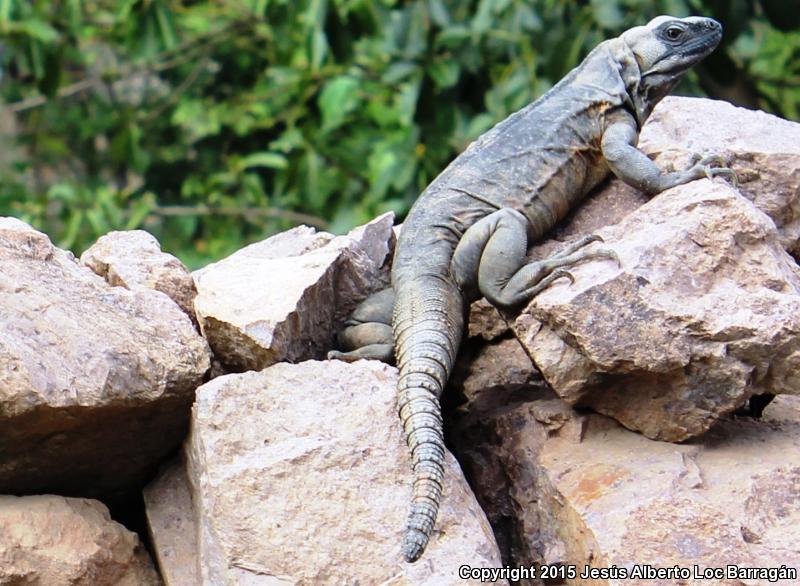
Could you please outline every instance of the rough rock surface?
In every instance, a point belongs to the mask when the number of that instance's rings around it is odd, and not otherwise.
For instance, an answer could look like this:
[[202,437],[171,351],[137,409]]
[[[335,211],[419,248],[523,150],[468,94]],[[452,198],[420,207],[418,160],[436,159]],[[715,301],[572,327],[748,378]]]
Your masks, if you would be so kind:
[[78,263],[70,253],[55,248],[46,236],[16,219],[0,219],[0,491],[18,493],[58,492],[72,495],[91,496],[126,490],[143,481],[156,462],[177,445],[185,433],[194,392],[209,367],[209,347],[197,333],[186,315],[163,293],[114,287]]
[[223,260],[193,273],[198,290],[195,306],[202,330],[214,352],[226,368],[233,370],[258,370],[281,361],[295,362],[323,356],[333,345],[335,334],[350,311],[369,294],[388,286],[388,265],[393,245],[392,214],[385,214],[368,224],[339,237],[302,226],[249,246]]
[[[199,566],[203,582],[220,586],[238,584],[462,584],[457,571],[463,563],[477,568],[502,566],[489,525],[465,483],[455,459],[448,455],[444,498],[435,533],[423,559],[412,565],[403,560],[400,547],[410,492],[410,464],[395,406],[396,369],[370,360],[354,363],[310,361],[298,364],[279,364],[258,372],[228,375],[213,380],[199,388],[186,450],[194,511],[189,513],[198,532]],[[157,549],[162,544],[149,511]],[[165,493],[156,487],[150,495]]]
[[575,405],[589,406],[652,438],[678,442],[705,432],[719,417],[743,405],[753,393],[800,393],[800,269],[784,248],[773,221],[725,183],[701,180],[664,192],[615,225],[598,231],[619,256],[621,267],[610,261],[586,262],[572,270],[577,282],[557,282],[534,299],[515,322],[514,329],[548,382],[562,398]]
[[510,328],[497,309],[488,302],[484,297],[471,304],[469,313],[468,330],[468,335],[470,338],[479,337],[490,342],[510,333]]
[[642,130],[639,146],[661,165],[673,165],[676,169],[688,165],[690,154],[721,155],[737,173],[740,192],[775,222],[784,249],[800,252],[800,158],[800,124],[758,111],[735,107],[727,102],[694,98],[668,97],[661,102]]
[[178,458],[165,465],[156,477],[144,490],[144,500],[150,537],[165,586],[190,586],[203,584],[199,574],[197,540],[197,531],[194,524],[191,491],[182,460]]
[[[682,445],[653,441],[620,427],[616,422],[600,415],[577,415],[558,399],[534,401],[499,412],[482,421],[482,434],[497,438],[492,455],[508,482],[513,530],[520,544],[517,550],[544,563],[575,565],[580,573],[586,564],[596,568],[624,568],[632,571],[634,566],[724,568],[729,564],[745,568],[777,568],[783,565],[800,570],[800,407],[800,397],[778,397],[766,409],[763,419],[726,418],[701,439]],[[767,579],[647,580],[622,579],[572,580],[569,584],[615,586],[693,584],[752,586],[767,584]],[[516,557],[514,563],[531,563]],[[796,584],[796,579],[778,583]]]
[[160,291],[172,299],[189,316],[193,323],[197,323],[194,310],[194,299],[197,293],[191,274],[183,263],[172,255],[161,251],[160,245],[154,236],[143,230],[111,232],[103,236],[81,255],[80,261],[113,286],[121,286],[128,289],[145,288]]
[[22,497],[0,496],[0,583],[8,585],[52,586],[62,585],[81,586],[154,586],[162,584],[147,553],[136,535],[110,519],[107,508],[97,501],[48,495]]

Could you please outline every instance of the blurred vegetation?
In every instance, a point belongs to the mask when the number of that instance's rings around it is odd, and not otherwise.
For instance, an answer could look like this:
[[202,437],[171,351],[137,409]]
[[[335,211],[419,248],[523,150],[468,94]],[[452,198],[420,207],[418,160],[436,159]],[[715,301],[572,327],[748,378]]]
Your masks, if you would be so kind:
[[684,85],[679,93],[709,95],[797,120],[800,115],[800,0],[635,0],[562,2],[553,0],[229,0],[182,2],[171,0],[0,0],[0,39],[5,45],[2,55],[3,148],[0,157],[0,214],[18,216],[48,233],[61,246],[80,252],[100,235],[114,229],[144,228],[157,235],[164,248],[195,267],[251,242],[301,222],[340,232],[391,208],[403,215],[421,190],[467,144],[492,125],[546,91],[599,42],[660,14],[704,14],[719,19],[727,29],[723,45]]

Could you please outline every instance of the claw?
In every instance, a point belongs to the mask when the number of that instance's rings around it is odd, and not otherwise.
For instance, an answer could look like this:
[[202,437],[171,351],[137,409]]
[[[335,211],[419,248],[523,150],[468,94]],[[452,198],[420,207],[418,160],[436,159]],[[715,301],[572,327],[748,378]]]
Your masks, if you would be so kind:
[[574,253],[580,249],[594,242],[604,242],[603,238],[595,233],[590,235],[584,236],[572,243],[565,246],[552,255],[550,258],[562,258]]
[[723,167],[728,164],[726,158],[721,155],[715,154],[704,157],[699,160],[699,164],[703,166],[714,166]]
[[575,277],[571,272],[564,269],[556,269],[551,273],[550,277],[552,277],[551,282],[559,278],[567,278],[570,280],[570,284],[575,284]]
[[604,257],[610,260],[614,260],[619,268],[623,267],[622,266],[621,260],[618,255],[614,250],[608,249],[599,249],[594,254],[598,257]]
[[736,173],[733,169],[726,167],[707,167],[705,170],[706,178],[712,179],[717,176],[727,176],[730,180],[734,188],[738,188],[739,184],[738,177]]

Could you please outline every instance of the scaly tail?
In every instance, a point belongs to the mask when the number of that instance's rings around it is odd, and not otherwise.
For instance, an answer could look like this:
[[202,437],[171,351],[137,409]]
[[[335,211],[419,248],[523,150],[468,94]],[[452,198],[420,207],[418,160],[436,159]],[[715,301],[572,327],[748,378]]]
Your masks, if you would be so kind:
[[398,385],[398,408],[411,455],[414,477],[412,503],[402,547],[406,560],[413,563],[421,556],[428,542],[435,523],[442,494],[444,473],[444,451],[443,424],[439,399],[452,369],[464,327],[464,298],[455,284],[447,278],[417,277],[396,292],[393,326],[397,361],[400,374]]

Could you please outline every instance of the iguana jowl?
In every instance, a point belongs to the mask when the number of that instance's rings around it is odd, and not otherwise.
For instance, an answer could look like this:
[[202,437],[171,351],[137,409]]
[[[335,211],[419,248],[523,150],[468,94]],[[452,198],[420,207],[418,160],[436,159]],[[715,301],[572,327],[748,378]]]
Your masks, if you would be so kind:
[[528,244],[542,237],[611,172],[627,183],[652,195],[674,186],[730,170],[711,167],[718,162],[709,157],[679,172],[663,172],[636,147],[640,128],[659,100],[676,85],[685,72],[717,47],[723,30],[715,20],[700,17],[678,18],[663,16],[598,45],[577,68],[538,100],[504,120],[474,142],[433,181],[415,203],[402,228],[392,269],[394,308],[392,320],[393,344],[386,325],[371,329],[364,321],[390,322],[386,311],[392,302],[391,292],[379,294],[362,305],[348,323],[356,345],[372,344],[348,354],[331,353],[341,358],[378,357],[386,359],[394,348],[400,373],[398,407],[412,457],[414,483],[411,510],[402,548],[407,561],[416,561],[425,549],[434,526],[442,493],[444,466],[443,428],[439,399],[451,371],[463,333],[468,303],[482,295],[497,306],[508,307],[524,303],[558,277],[572,277],[561,268],[595,257],[616,258],[612,251],[579,249],[598,238],[589,236],[547,260],[525,263]]

